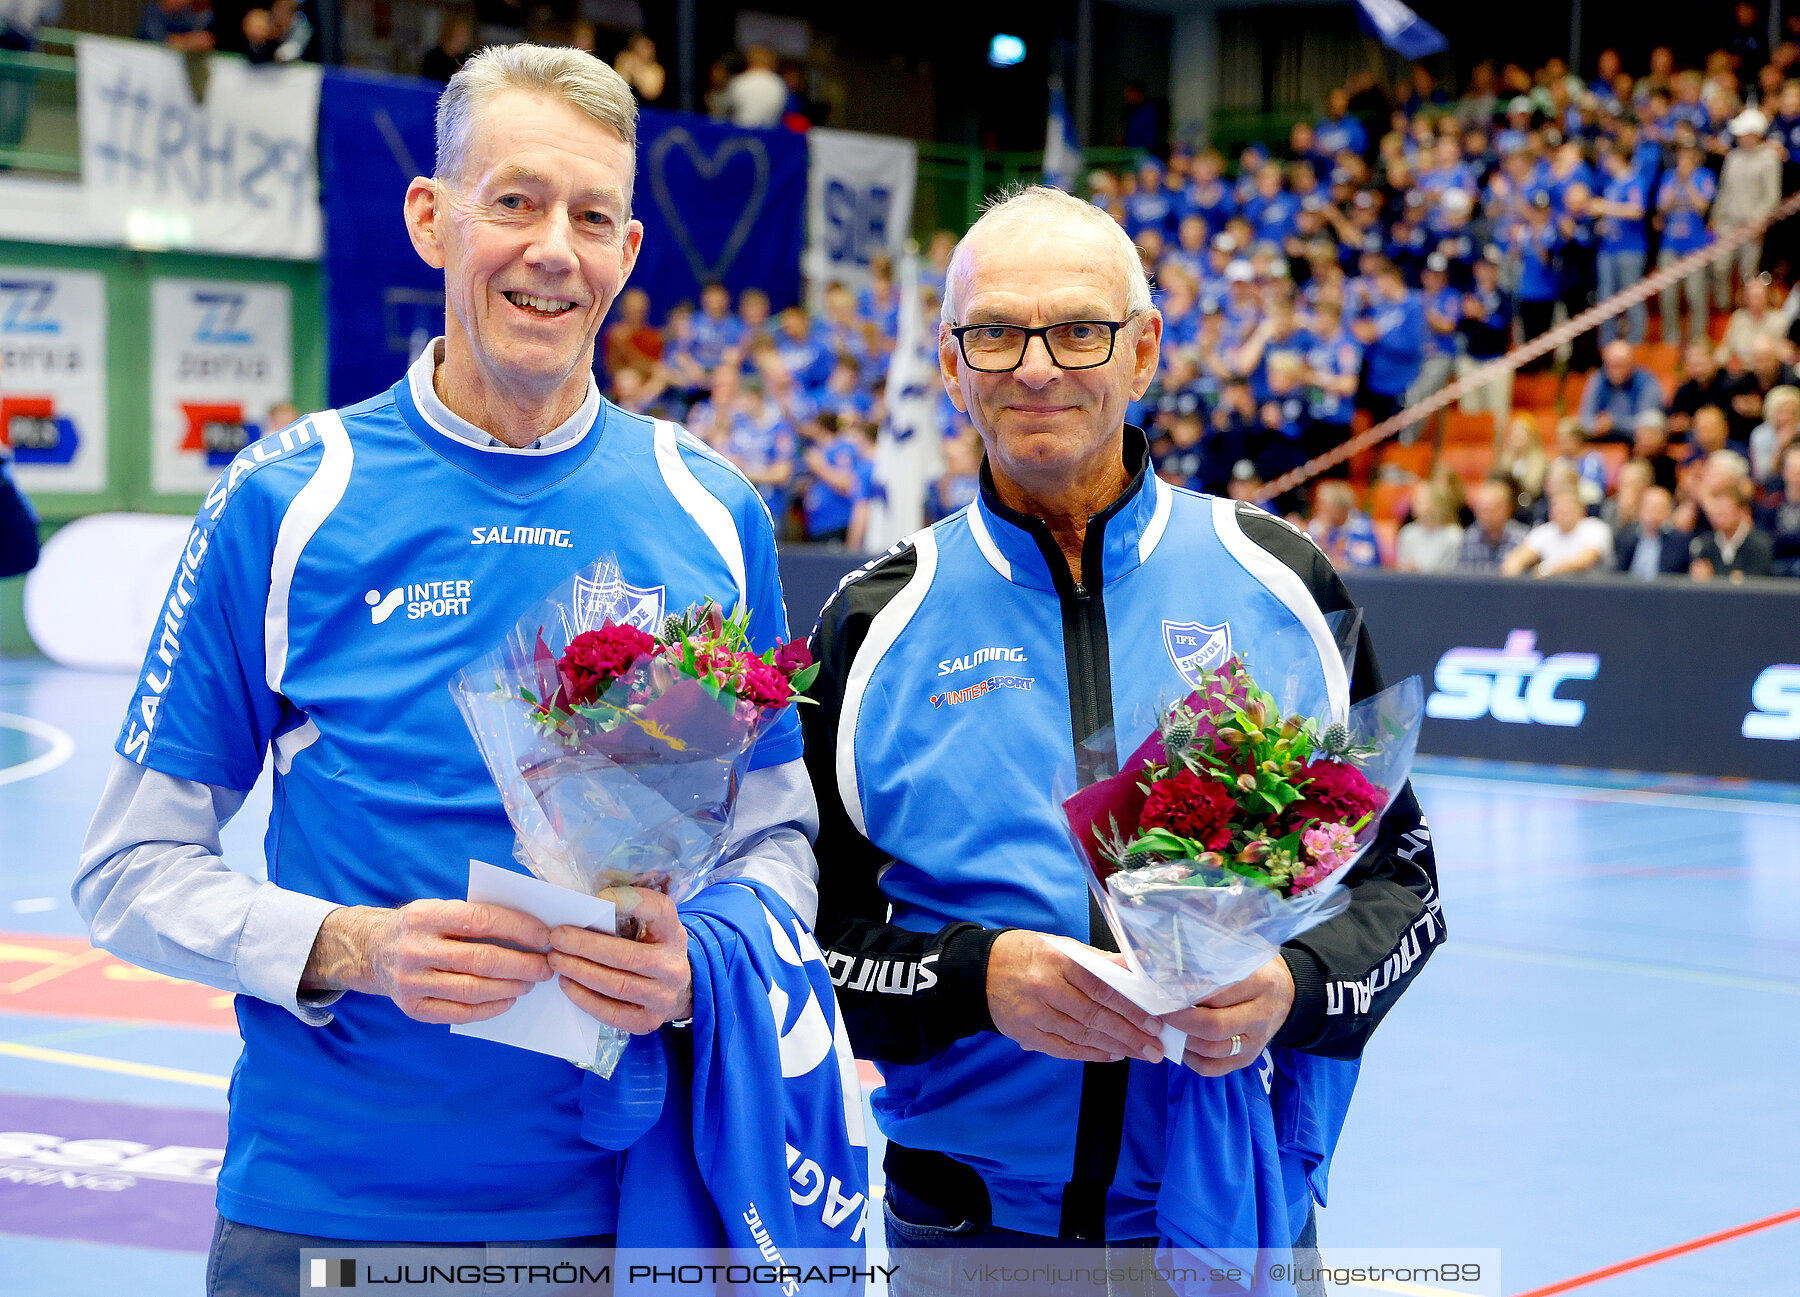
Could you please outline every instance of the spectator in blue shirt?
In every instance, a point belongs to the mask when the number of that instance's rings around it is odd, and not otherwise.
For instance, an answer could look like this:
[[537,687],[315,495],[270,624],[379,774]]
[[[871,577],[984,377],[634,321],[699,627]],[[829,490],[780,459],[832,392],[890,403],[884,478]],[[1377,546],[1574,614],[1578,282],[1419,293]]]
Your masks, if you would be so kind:
[[1164,280],[1172,269],[1187,275],[1197,287],[1206,270],[1208,227],[1204,216],[1191,211],[1182,217],[1179,224],[1176,245],[1168,249],[1156,269],[1158,282]]
[[693,319],[693,353],[696,360],[704,369],[711,370],[720,364],[727,349],[735,348],[741,339],[743,331],[742,324],[731,311],[731,293],[723,284],[713,283],[705,286],[701,293],[701,310]]
[[664,348],[661,362],[668,375],[669,386],[679,393],[687,394],[690,400],[711,386],[711,370],[699,361],[696,351],[695,313],[692,304],[684,301],[671,309],[664,326]]
[[1177,213],[1174,195],[1167,189],[1164,169],[1161,163],[1151,157],[1140,166],[1136,191],[1124,199],[1127,232],[1135,239],[1146,229],[1155,229],[1165,240],[1174,234]]
[[138,39],[155,42],[181,52],[205,52],[215,49],[215,38],[212,30],[213,14],[211,5],[200,0],[149,0],[141,12],[136,35]]
[[1366,347],[1367,371],[1364,404],[1377,423],[1399,412],[1423,365],[1426,338],[1425,312],[1417,294],[1409,289],[1398,267],[1384,259],[1375,271],[1375,295],[1364,316],[1353,325],[1352,334]]
[[1591,440],[1629,444],[1639,415],[1648,410],[1662,411],[1664,403],[1661,385],[1650,371],[1637,365],[1635,350],[1627,341],[1616,340],[1603,347],[1601,367],[1590,376],[1584,388],[1579,410],[1580,428]]
[[1189,181],[1181,199],[1183,214],[1198,215],[1203,218],[1210,233],[1216,235],[1222,231],[1226,223],[1236,212],[1236,204],[1230,186],[1223,178],[1224,160],[1216,150],[1206,150],[1194,158]]
[[1368,132],[1361,122],[1349,114],[1349,98],[1346,89],[1334,88],[1328,95],[1326,117],[1314,127],[1314,141],[1316,149],[1321,153],[1334,158],[1341,152],[1347,150],[1359,156],[1366,155],[1368,147]]
[[1459,140],[1453,134],[1438,137],[1428,167],[1418,178],[1419,186],[1434,199],[1440,199],[1447,190],[1458,190],[1471,193],[1476,189],[1476,181],[1472,171],[1463,159]]
[[946,436],[943,443],[944,473],[929,487],[926,507],[927,521],[936,522],[971,503],[979,493],[979,469],[982,453],[981,443],[972,426],[964,420],[952,435]]
[[802,499],[806,540],[813,543],[847,542],[855,508],[862,497],[863,442],[855,420],[844,427],[835,413],[827,411],[801,427],[808,444],[802,457],[807,479]]
[[1349,484],[1341,481],[1328,480],[1320,484],[1315,495],[1314,512],[1306,527],[1309,534],[1337,570],[1381,567],[1380,542],[1370,517],[1355,507],[1355,495]]
[[[1267,392],[1259,404],[1259,427],[1253,443],[1256,466],[1264,480],[1272,480],[1304,464],[1309,457],[1307,435],[1307,394],[1303,386],[1304,362],[1292,353],[1282,353],[1272,357],[1267,368]],[[1283,497],[1277,505],[1285,512],[1298,502]]]
[[[1524,219],[1512,225],[1508,232],[1508,250],[1517,265],[1517,299],[1524,340],[1529,342],[1549,329],[1560,288],[1557,272],[1557,257],[1563,239],[1553,219],[1548,194],[1534,195]],[[1549,362],[1547,356],[1533,362],[1532,368],[1541,369]]]
[[1283,188],[1283,173],[1278,165],[1272,163],[1264,166],[1257,175],[1253,195],[1241,208],[1244,217],[1252,221],[1257,241],[1268,241],[1280,246],[1292,232],[1299,207],[1299,200]]
[[[1662,233],[1657,265],[1663,268],[1712,242],[1705,218],[1717,189],[1713,175],[1700,165],[1702,157],[1699,145],[1690,138],[1677,149],[1675,170],[1664,176],[1657,195],[1658,224]],[[1685,294],[1688,310],[1687,341],[1693,343],[1708,340],[1707,274],[1704,267],[1665,287],[1659,294],[1663,341],[1673,343],[1681,339],[1678,295]]]
[[[1456,364],[1457,378],[1463,377],[1478,367],[1502,355],[1512,346],[1513,299],[1500,285],[1498,256],[1490,253],[1482,256],[1474,265],[1475,284],[1463,297],[1460,328],[1463,338],[1463,352]],[[1509,371],[1465,396],[1459,406],[1464,414],[1474,414],[1486,410],[1493,414],[1496,428],[1505,426],[1510,414],[1512,375]]]
[[1314,310],[1311,333],[1313,340],[1304,355],[1306,367],[1303,378],[1309,389],[1309,410],[1308,455],[1317,456],[1349,439],[1362,363],[1363,345],[1343,326],[1340,306],[1331,300],[1324,300]]
[[777,406],[761,391],[760,384],[745,386],[738,397],[726,430],[722,451],[753,484],[774,517],[779,520],[785,515],[787,490],[794,473],[797,437]]
[[810,391],[823,385],[832,370],[832,359],[814,322],[802,307],[790,307],[778,316],[779,327],[773,340],[776,351],[787,370],[802,388]]
[[[1634,169],[1631,158],[1617,142],[1606,142],[1601,145],[1601,159],[1606,181],[1600,198],[1591,205],[1599,218],[1598,291],[1603,302],[1643,278],[1647,245],[1646,229],[1648,210],[1647,185],[1643,176]],[[1647,309],[1640,301],[1626,312],[1629,341],[1641,345],[1647,333]],[[1598,326],[1603,345],[1620,333],[1616,317]]]
[[1439,252],[1433,252],[1425,265],[1419,294],[1426,321],[1426,339],[1423,367],[1408,400],[1421,400],[1440,389],[1449,381],[1460,346],[1460,326],[1463,313],[1462,293],[1449,282],[1450,262]]

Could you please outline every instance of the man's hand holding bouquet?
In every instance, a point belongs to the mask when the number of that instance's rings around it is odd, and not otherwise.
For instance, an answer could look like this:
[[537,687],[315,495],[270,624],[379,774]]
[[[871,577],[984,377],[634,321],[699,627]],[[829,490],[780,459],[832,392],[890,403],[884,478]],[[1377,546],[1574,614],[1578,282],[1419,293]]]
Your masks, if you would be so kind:
[[1289,698],[1279,697],[1258,683],[1240,657],[1203,672],[1192,695],[1160,710],[1154,729],[1111,778],[1094,783],[1063,801],[1073,840],[1089,867],[1090,884],[1131,971],[1154,984],[1162,1019],[1188,1035],[1185,1061],[1203,1074],[1217,1075],[1248,1063],[1279,1029],[1293,998],[1292,982],[1279,958],[1281,944],[1344,911],[1351,899],[1343,881],[1377,838],[1380,820],[1408,777],[1422,714],[1422,688],[1414,676],[1332,716],[1302,715],[1302,688],[1276,681]]

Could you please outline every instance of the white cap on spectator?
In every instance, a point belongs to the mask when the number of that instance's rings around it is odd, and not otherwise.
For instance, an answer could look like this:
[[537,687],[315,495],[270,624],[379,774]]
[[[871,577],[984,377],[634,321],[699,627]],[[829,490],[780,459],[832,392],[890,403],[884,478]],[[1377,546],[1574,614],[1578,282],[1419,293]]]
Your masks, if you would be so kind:
[[1471,205],[1470,195],[1466,191],[1459,188],[1452,188],[1443,192],[1440,201],[1444,208],[1451,211],[1467,211]]
[[1235,250],[1237,246],[1237,239],[1228,232],[1221,232],[1212,239],[1212,247],[1223,252],[1230,252]]
[[1753,108],[1746,110],[1731,120],[1728,127],[1732,135],[1741,137],[1749,135],[1766,136],[1768,131],[1768,120],[1761,112]]
[[1659,409],[1651,408],[1639,412],[1634,419],[1634,428],[1650,428],[1663,429],[1667,426],[1665,413]]
[[1239,259],[1228,264],[1224,272],[1224,278],[1228,283],[1249,282],[1254,280],[1255,272],[1251,265],[1246,261]]

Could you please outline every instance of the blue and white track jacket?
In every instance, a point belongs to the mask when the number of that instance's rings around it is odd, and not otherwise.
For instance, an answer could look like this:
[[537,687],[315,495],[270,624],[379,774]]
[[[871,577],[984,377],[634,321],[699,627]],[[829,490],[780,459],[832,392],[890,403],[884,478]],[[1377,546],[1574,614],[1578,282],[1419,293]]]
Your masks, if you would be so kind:
[[[1155,1203],[1170,1161],[1168,1064],[1084,1064],[1026,1051],[994,1029],[985,995],[987,955],[1000,931],[1020,927],[1114,948],[1069,841],[1057,794],[1105,773],[1148,732],[1158,705],[1186,696],[1202,669],[1236,651],[1264,683],[1291,678],[1318,716],[1382,688],[1366,633],[1348,676],[1325,614],[1352,604],[1330,564],[1303,534],[1256,508],[1171,487],[1147,471],[1143,434],[1126,429],[1129,487],[1088,529],[1079,586],[1044,524],[1000,504],[985,466],[979,499],[849,577],[825,607],[814,636],[821,706],[805,709],[807,758],[821,807],[819,935],[859,1054],[881,1064],[886,1083],[875,1099],[893,1183],[951,1215],[1045,1236],[1124,1239],[1157,1234]],[[1276,1046],[1351,1061],[1443,935],[1428,831],[1409,787],[1389,811],[1379,840],[1352,875],[1352,907],[1284,948],[1297,998]],[[1277,1057],[1209,1085],[1245,1085],[1276,1072]],[[1312,1193],[1322,1196],[1324,1170],[1308,1160]],[[1116,725],[1118,745],[1088,740]]]

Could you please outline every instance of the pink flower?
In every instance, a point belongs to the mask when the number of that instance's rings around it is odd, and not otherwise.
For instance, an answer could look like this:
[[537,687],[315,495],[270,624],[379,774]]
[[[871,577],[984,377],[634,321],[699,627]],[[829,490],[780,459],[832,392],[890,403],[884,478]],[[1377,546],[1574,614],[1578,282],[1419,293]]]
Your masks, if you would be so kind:
[[1296,827],[1309,821],[1317,821],[1352,824],[1368,815],[1379,814],[1385,803],[1387,791],[1374,785],[1351,763],[1328,760],[1316,760],[1307,764],[1292,784],[1303,793],[1303,799],[1290,806],[1286,813],[1286,822]]
[[797,639],[780,647],[776,653],[774,664],[783,674],[790,677],[814,663],[809,646],[804,639]]
[[792,690],[787,676],[775,666],[751,659],[743,665],[743,679],[736,691],[740,698],[764,708],[773,708],[785,705],[791,696]]
[[1290,894],[1298,894],[1322,883],[1329,875],[1331,871],[1323,866],[1315,864],[1304,868],[1293,878]]
[[1354,858],[1356,849],[1355,836],[1346,825],[1328,824],[1305,830],[1302,835],[1301,844],[1312,864],[1302,872],[1302,877],[1318,870],[1320,879]]

